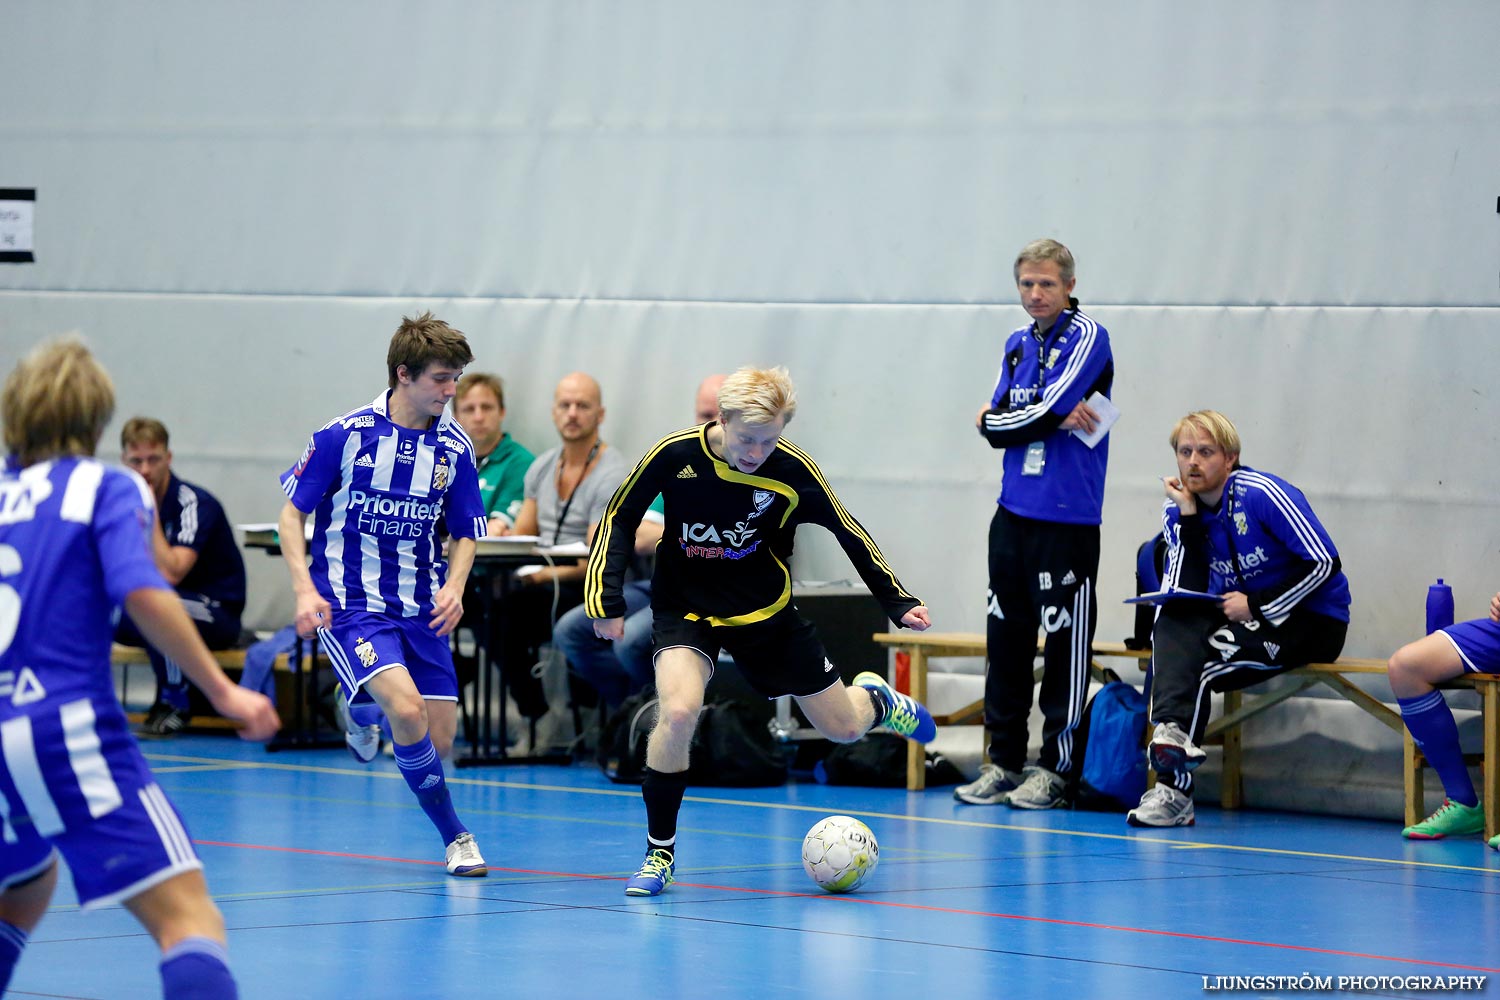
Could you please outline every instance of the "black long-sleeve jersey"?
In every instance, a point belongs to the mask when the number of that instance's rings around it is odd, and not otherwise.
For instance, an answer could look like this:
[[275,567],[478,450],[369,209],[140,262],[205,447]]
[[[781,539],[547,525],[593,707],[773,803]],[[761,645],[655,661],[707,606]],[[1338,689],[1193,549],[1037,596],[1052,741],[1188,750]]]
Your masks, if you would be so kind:
[[670,434],[651,448],[614,494],[591,547],[585,584],[585,612],[594,619],[622,617],[626,610],[621,588],[632,555],[635,530],[648,506],[659,493],[664,499],[665,532],[657,550],[652,595],[654,612],[734,627],[763,621],[791,604],[790,562],[797,523],[818,523],[834,534],[859,574],[894,623],[922,602],[906,591],[867,531],[840,503],[812,458],[784,437],[753,475],[735,470],[710,450],[706,436],[711,423]]

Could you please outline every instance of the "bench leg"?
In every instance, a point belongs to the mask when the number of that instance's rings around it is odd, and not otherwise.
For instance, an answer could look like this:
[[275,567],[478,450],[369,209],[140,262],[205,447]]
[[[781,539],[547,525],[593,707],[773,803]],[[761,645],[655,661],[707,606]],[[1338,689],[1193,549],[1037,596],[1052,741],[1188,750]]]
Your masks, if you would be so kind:
[[1488,840],[1500,832],[1500,731],[1496,731],[1500,723],[1500,686],[1493,682],[1483,682],[1482,711],[1483,739],[1482,792],[1485,814],[1485,836]]
[[1425,802],[1423,774],[1424,762],[1409,731],[1403,735],[1403,773],[1405,797],[1404,826],[1411,826],[1422,821]]
[[[1228,810],[1241,808],[1243,802],[1242,769],[1242,747],[1241,726],[1234,726],[1223,733],[1221,808]],[[1241,692],[1236,690],[1224,693],[1224,714],[1226,715],[1241,708]]]
[[[907,781],[906,786],[908,791],[925,791],[926,758],[924,746],[913,741],[907,741]],[[907,693],[919,702],[926,704],[927,696],[927,659],[925,650],[913,647],[910,651],[910,689]]]

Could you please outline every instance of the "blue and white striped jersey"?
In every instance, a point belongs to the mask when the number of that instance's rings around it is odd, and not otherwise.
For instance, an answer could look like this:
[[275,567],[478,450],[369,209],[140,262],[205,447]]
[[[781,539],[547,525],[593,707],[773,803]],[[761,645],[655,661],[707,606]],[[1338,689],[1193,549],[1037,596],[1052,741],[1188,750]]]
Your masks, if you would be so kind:
[[[1212,593],[1245,592],[1255,613],[1274,625],[1281,625],[1296,607],[1345,622],[1349,621],[1350,591],[1336,547],[1299,489],[1277,476],[1242,466],[1229,473],[1218,510],[1200,509],[1209,562],[1209,588]],[[1169,546],[1166,586],[1176,586],[1184,553],[1180,511],[1169,499],[1164,503],[1163,522]]]
[[282,489],[297,509],[314,517],[310,572],[316,588],[334,609],[360,610],[397,617],[429,616],[435,594],[447,579],[441,548],[443,537],[476,538],[486,535],[486,517],[478,483],[472,443],[448,408],[425,432],[399,427],[388,418],[388,393],[384,392],[369,405],[335,419],[315,433],[300,460],[281,476]]
[[136,473],[86,458],[69,457],[18,468],[12,460],[0,473],[0,727],[8,744],[16,728],[7,722],[18,717],[51,715],[80,699],[111,705],[116,701],[109,657],[116,610],[130,592],[142,588],[170,589],[154,563],[150,537],[156,513],[150,489]]

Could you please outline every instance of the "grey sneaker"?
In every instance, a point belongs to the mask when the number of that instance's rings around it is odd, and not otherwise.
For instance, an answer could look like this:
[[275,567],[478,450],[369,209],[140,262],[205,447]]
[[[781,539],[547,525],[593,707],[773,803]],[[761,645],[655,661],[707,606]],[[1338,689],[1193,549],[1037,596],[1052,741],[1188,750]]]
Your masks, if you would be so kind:
[[1006,770],[993,763],[983,763],[978,778],[973,782],[958,786],[953,793],[955,800],[965,803],[980,805],[997,805],[1006,803],[1010,794],[1023,782],[1023,774]]
[[1138,806],[1127,813],[1127,823],[1132,826],[1149,827],[1191,826],[1195,824],[1194,802],[1190,796],[1168,785],[1158,784],[1144,793]]
[[345,694],[340,686],[335,695],[335,710],[338,721],[345,731],[346,743],[352,755],[362,763],[369,763],[380,752],[381,738],[381,728],[379,724],[362,726],[355,722],[349,709]]
[[1024,781],[1007,797],[1007,804],[1013,808],[1040,810],[1067,807],[1069,803],[1066,797],[1066,782],[1064,778],[1040,766],[1027,767]]
[[1153,768],[1160,773],[1174,773],[1193,770],[1206,759],[1206,752],[1194,744],[1180,726],[1172,722],[1163,722],[1155,727],[1150,746],[1150,757]]

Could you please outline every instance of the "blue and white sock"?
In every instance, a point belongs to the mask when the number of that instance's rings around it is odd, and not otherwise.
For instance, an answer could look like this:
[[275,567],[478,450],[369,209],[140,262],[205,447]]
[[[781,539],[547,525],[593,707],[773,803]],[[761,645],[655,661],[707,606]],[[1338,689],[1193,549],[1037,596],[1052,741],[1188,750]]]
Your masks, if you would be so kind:
[[394,756],[399,769],[424,811],[442,836],[445,846],[466,829],[456,816],[446,785],[442,763],[431,742],[430,735],[424,735],[420,741],[411,745],[394,744]]
[[217,941],[203,937],[189,937],[179,942],[163,954],[160,969],[165,1000],[237,1000],[238,994],[236,984],[228,966],[227,948]]
[[0,995],[4,994],[7,988],[12,974],[28,941],[28,935],[19,928],[0,919]]
[[1410,699],[1398,698],[1397,702],[1407,728],[1429,764],[1438,773],[1448,800],[1470,807],[1478,805],[1478,797],[1464,761],[1455,720],[1441,692],[1434,690],[1425,695]]

